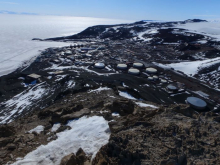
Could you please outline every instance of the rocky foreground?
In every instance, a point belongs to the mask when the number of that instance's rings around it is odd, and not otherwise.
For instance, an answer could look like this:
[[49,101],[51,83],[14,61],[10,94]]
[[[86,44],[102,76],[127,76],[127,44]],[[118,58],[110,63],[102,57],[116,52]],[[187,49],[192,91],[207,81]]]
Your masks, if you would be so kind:
[[[7,125],[1,125],[0,129],[1,133],[1,138],[0,142],[1,150],[0,154],[1,158],[1,164],[14,161],[19,157],[23,157],[30,152],[34,150],[42,144],[45,145],[57,139],[57,133],[73,128],[66,126],[67,120],[76,119],[86,115],[87,117],[98,116],[103,116],[108,122],[111,134],[108,143],[102,147],[95,157],[91,160],[91,155],[86,155],[81,149],[76,153],[69,154],[64,157],[60,164],[98,164],[102,165],[109,164],[142,164],[181,165],[190,164],[201,165],[210,164],[217,165],[220,161],[220,134],[219,130],[220,126],[220,117],[216,114],[212,112],[197,113],[187,105],[170,105],[165,107],[154,104],[148,102],[146,107],[141,107],[133,101],[118,96],[117,92],[111,89],[89,93],[85,92],[79,93],[74,97],[68,94],[65,98],[66,102],[60,100],[53,105],[43,110],[34,112],[12,122]],[[40,125],[45,127],[40,133],[34,132],[30,133],[28,131]],[[55,132],[51,132],[51,128],[58,122],[62,124]],[[41,159],[35,160],[40,164],[44,164],[37,161]]]

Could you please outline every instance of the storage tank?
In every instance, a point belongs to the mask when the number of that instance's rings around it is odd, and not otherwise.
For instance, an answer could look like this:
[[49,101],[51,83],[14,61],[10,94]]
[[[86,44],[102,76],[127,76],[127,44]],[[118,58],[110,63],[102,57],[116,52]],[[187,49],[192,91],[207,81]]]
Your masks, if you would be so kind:
[[118,63],[117,68],[123,70],[127,69],[127,65],[125,64],[119,64]]
[[101,69],[105,68],[105,64],[103,63],[95,63],[94,67],[100,69]]
[[138,68],[143,68],[144,65],[141,63],[133,63],[133,67]]
[[157,73],[157,69],[153,68],[146,68],[146,72],[150,74],[154,74]]
[[137,69],[132,68],[128,70],[128,72],[129,74],[138,75],[140,74],[140,71]]
[[203,100],[199,98],[195,97],[188,97],[186,101],[188,104],[191,104],[189,105],[196,109],[201,110],[205,109],[207,105],[207,103]]

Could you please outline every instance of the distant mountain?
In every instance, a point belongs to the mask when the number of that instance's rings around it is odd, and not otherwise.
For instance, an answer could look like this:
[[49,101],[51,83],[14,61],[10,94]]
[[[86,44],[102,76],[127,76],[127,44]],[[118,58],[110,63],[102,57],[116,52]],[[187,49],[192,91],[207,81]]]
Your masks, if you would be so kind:
[[4,10],[0,10],[0,14],[13,14],[26,15],[39,15],[37,13],[33,13],[23,12],[17,12]]
[[203,22],[207,22],[209,21],[198,19],[190,19],[183,21],[186,23],[194,23]]
[[[161,41],[166,42],[174,42],[172,43],[181,42],[190,42],[197,41],[199,38],[195,37],[195,35],[190,36],[184,35],[181,32],[180,35],[176,35],[177,31],[174,30],[176,25],[182,24],[193,23],[203,22],[207,22],[206,20],[194,19],[187,19],[189,20],[181,21],[166,22],[151,20],[144,20],[138,21],[134,23],[117,25],[98,25],[90,27],[79,33],[71,36],[60,37],[45,39],[48,40],[62,40],[81,39],[96,38],[114,40],[130,39],[137,40],[137,38],[144,41],[148,41],[150,43],[155,44]],[[201,35],[200,38],[203,38]],[[181,39],[178,37],[182,37]],[[171,28],[170,30],[168,29]]]

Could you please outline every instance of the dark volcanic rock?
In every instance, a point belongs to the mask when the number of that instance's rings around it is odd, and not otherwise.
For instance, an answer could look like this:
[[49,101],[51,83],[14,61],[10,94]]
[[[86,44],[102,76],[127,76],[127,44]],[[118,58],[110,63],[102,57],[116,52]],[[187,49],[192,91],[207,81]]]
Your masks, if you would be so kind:
[[44,110],[40,112],[39,112],[38,116],[39,118],[43,118],[47,117],[52,116],[55,118],[58,117],[58,118],[63,115],[70,114],[70,113],[78,111],[83,108],[83,105],[81,104],[74,104],[69,106],[65,105],[60,107],[51,107],[47,108]]
[[73,153],[71,154],[70,154],[62,158],[60,165],[77,165],[77,159],[74,153]]
[[78,164],[84,164],[84,163],[87,159],[87,157],[85,153],[82,149],[83,148],[78,148],[80,149],[76,152],[77,160]]
[[12,150],[16,149],[16,145],[14,144],[10,144],[8,145],[7,146],[8,150]]
[[15,128],[11,126],[5,125],[0,125],[0,137],[7,137],[11,136],[15,134]]
[[130,114],[132,114],[134,110],[134,103],[132,101],[124,99],[119,99],[121,100],[115,100],[111,106],[112,107],[109,107],[112,112],[117,112],[122,116]]
[[[139,113],[132,115],[124,116],[114,122],[116,123],[114,124],[109,123],[112,131],[109,143],[100,149],[92,163],[94,164],[116,164],[131,165],[136,164],[159,165],[157,164],[166,165],[173,165],[180,164],[178,165],[195,164],[215,164],[220,161],[220,157],[218,151],[220,149],[218,145],[220,141],[219,133],[215,133],[219,126],[219,123],[214,123],[206,117],[206,120],[200,116],[200,119],[194,119],[194,118],[185,116],[184,111],[185,109],[187,112],[187,106],[180,105],[178,106],[173,106],[159,110],[155,110],[151,115]],[[116,125],[118,129],[114,128]],[[205,120],[205,122],[200,121]]]
[[62,132],[67,129],[68,129],[68,130],[72,128],[70,126],[62,125],[57,129],[56,133]]
[[8,143],[12,143],[14,140],[14,138],[10,137],[6,138],[0,138],[0,147],[3,147],[7,145]]
[[88,161],[86,160],[88,159],[84,151],[80,148],[77,152],[76,155],[73,153],[66,156],[62,158],[60,165],[80,165],[89,164],[84,162]]
[[63,123],[65,123],[69,120],[79,118],[83,116],[88,115],[90,112],[91,111],[87,108],[83,108],[85,109],[81,109],[80,111],[72,113],[73,114],[69,114],[62,116],[61,115],[60,121]]

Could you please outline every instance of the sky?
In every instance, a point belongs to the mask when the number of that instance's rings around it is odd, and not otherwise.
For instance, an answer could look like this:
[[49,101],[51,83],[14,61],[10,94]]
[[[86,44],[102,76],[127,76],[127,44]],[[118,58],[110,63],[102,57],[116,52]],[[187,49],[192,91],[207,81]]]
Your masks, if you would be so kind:
[[86,17],[109,18],[115,19],[138,20],[136,21],[143,20],[183,20],[196,18],[210,20],[220,20],[220,0],[8,0],[0,0],[0,11],[9,11],[19,13],[25,12],[26,13],[34,13],[42,15],[51,15],[74,16]]

